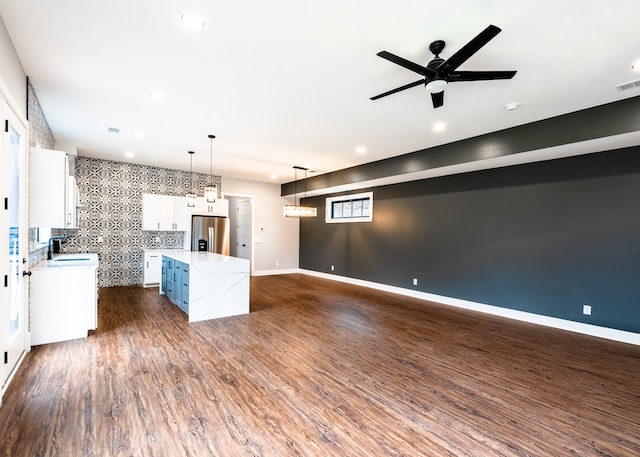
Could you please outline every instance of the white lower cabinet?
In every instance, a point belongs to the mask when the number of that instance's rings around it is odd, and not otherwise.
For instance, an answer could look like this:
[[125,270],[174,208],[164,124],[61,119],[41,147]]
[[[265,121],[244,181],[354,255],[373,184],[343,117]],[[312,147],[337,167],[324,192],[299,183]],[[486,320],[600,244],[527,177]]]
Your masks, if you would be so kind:
[[98,254],[82,254],[92,259],[92,265],[85,267],[78,267],[48,266],[54,261],[44,261],[31,268],[30,289],[30,318],[31,342],[32,346],[87,337],[89,331],[97,328],[98,287],[97,282]]
[[158,251],[144,251],[143,280],[143,287],[155,286],[159,284],[161,279],[162,257],[161,253]]

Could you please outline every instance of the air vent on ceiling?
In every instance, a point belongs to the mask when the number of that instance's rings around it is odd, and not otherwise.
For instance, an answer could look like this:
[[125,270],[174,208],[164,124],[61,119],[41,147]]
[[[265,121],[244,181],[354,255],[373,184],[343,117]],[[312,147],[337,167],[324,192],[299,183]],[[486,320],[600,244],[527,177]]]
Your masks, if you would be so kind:
[[108,127],[107,130],[110,133],[114,133],[116,134],[120,132],[119,128],[112,127]]
[[630,89],[636,88],[640,88],[640,80],[636,80],[634,81],[633,81],[616,86],[617,90],[621,92]]

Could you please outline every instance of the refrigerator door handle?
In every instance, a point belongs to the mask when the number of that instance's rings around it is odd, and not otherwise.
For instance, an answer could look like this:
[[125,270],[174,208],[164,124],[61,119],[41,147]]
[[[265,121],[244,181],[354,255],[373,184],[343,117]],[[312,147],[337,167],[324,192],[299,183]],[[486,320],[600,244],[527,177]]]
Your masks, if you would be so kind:
[[211,225],[208,228],[208,250],[211,252],[215,252],[214,233],[214,229]]

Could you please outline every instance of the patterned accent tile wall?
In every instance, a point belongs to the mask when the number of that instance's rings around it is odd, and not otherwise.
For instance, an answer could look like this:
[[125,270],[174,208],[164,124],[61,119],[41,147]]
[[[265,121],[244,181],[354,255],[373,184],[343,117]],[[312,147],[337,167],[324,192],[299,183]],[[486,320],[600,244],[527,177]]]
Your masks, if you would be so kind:
[[[27,114],[29,122],[29,147],[34,147],[38,145],[43,148],[50,149],[55,149],[55,141],[43,111],[31,82],[27,78]],[[46,258],[46,249],[39,248],[36,243],[37,235],[36,227],[30,227],[28,232],[29,252],[29,265],[33,265]]]
[[55,145],[55,141],[43,111],[31,82],[28,79],[27,84],[27,113],[29,124],[29,146],[34,147],[38,145],[43,148],[50,149],[54,149]]
[[[78,228],[54,230],[55,234],[67,235],[70,239],[62,245],[62,253],[98,252],[100,264],[98,275],[99,287],[105,287],[142,284],[143,275],[143,249],[182,249],[184,240],[184,232],[142,231],[142,193],[184,196],[192,187],[201,191],[211,179],[210,175],[169,169],[89,158],[77,157],[75,165],[76,182],[79,188]],[[221,177],[214,175],[215,184],[221,189]]]

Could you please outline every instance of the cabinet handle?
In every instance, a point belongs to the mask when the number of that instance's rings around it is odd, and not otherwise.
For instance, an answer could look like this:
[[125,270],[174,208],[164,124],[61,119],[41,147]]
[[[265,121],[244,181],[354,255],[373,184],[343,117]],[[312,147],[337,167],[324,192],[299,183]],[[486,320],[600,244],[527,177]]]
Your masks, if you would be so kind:
[[149,263],[147,260],[146,264],[146,268],[149,268]]
[[160,224],[158,221],[157,225],[158,231],[160,228]]

